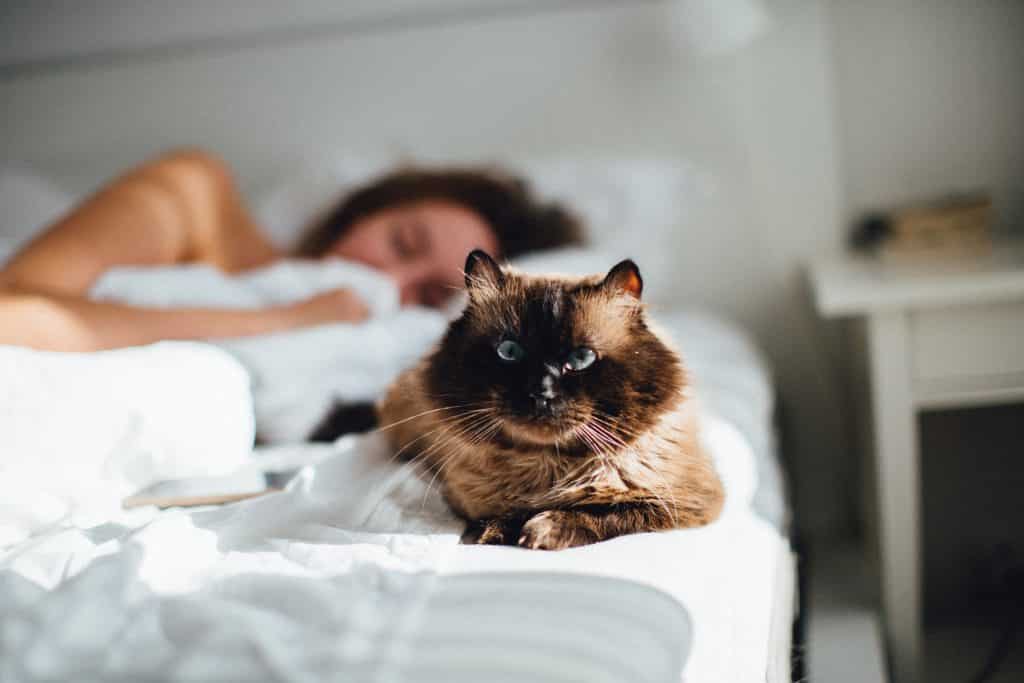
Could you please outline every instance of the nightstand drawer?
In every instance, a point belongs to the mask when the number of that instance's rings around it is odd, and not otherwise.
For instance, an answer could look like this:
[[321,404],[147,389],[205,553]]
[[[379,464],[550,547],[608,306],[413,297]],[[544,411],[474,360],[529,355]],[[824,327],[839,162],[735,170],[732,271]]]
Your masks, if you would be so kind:
[[915,379],[924,380],[990,375],[1001,375],[1024,372],[1024,302],[968,306],[915,312],[910,314],[910,349]]

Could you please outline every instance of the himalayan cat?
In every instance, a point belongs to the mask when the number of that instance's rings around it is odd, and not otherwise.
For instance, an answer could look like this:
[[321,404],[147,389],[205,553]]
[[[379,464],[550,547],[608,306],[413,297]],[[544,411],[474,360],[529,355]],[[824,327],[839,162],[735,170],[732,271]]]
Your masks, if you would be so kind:
[[502,267],[480,250],[470,253],[465,268],[469,302],[462,316],[453,322],[435,351],[397,379],[377,409],[379,423],[400,455],[426,465],[440,482],[448,503],[468,524],[463,543],[519,545],[526,548],[555,550],[597,542],[624,534],[704,525],[718,518],[723,502],[723,489],[715,468],[698,443],[695,407],[680,358],[649,326],[640,300],[643,283],[636,264],[625,259],[605,275],[581,278],[528,276]]

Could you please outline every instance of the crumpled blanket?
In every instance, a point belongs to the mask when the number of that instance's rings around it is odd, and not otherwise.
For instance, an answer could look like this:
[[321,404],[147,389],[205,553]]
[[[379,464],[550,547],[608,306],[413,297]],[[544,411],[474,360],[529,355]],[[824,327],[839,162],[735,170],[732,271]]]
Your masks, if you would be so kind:
[[678,681],[685,660],[685,680],[695,683],[764,680],[774,576],[786,543],[772,528],[749,511],[756,478],[750,447],[732,425],[708,415],[702,437],[723,478],[728,498],[720,520],[704,528],[634,535],[556,553],[456,544],[462,526],[446,508],[434,483],[393,459],[381,434],[346,438],[332,445],[308,445],[262,455],[268,459],[305,458],[310,462],[284,492],[215,509],[155,513],[141,526],[119,518],[95,527],[53,529],[0,555],[0,680],[357,681]]
[[121,498],[159,479],[225,475],[249,461],[254,437],[253,409],[247,372],[229,354],[203,343],[166,342],[150,346],[95,353],[54,353],[0,345],[0,549],[53,526],[96,524],[119,512]]
[[91,297],[143,306],[162,307],[259,308],[298,301],[340,287],[351,288],[371,309],[371,320],[358,324],[341,323],[300,329],[275,334],[211,341],[238,359],[250,372],[256,421],[261,439],[271,443],[300,441],[307,437],[335,400],[353,402],[375,400],[400,371],[417,361],[444,331],[448,320],[444,313],[426,308],[399,308],[397,289],[392,281],[366,266],[335,259],[320,261],[285,261],[236,275],[227,275],[207,265],[191,265],[154,268],[117,268],[107,272],[94,286]]

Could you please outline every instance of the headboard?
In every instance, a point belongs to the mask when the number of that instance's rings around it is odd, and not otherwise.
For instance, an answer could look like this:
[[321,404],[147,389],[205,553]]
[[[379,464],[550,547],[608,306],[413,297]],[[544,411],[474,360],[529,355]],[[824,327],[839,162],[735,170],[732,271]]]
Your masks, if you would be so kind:
[[[700,56],[688,47],[679,0],[373,0],[278,2],[270,0],[131,2],[121,0],[37,1],[0,8],[0,163],[29,167],[82,192],[124,167],[170,146],[202,145],[224,156],[239,172],[244,189],[253,194],[304,159],[336,151],[497,161],[524,156],[683,158],[710,172],[717,180],[716,208],[701,223],[673,236],[680,300],[713,307],[751,326],[773,359],[795,423],[795,459],[806,463],[810,481],[797,481],[804,499],[821,498],[826,509],[846,475],[821,461],[820,445],[841,443],[836,381],[821,344],[821,332],[804,298],[799,271],[804,258],[837,249],[841,239],[827,10],[820,0],[768,1],[772,28],[742,49],[724,55]],[[831,522],[827,508],[816,521],[827,526]],[[838,446],[828,456],[842,459]]]

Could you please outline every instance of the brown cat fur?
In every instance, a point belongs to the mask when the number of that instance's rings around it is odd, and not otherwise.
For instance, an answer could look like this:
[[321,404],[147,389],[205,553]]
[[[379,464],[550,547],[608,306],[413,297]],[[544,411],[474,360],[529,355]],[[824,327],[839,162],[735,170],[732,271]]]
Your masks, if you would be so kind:
[[[698,442],[696,410],[679,355],[648,325],[640,297],[642,281],[634,263],[623,261],[602,278],[535,277],[500,268],[488,255],[478,251],[470,255],[466,267],[469,304],[434,352],[398,378],[377,410],[395,449],[432,470],[453,510],[468,521],[464,543],[515,544],[528,548],[557,549],[587,544],[630,533],[705,525],[718,517],[724,493],[715,469]],[[594,349],[597,358],[590,367],[574,372],[564,354],[583,346]],[[526,349],[523,361],[508,363],[495,356],[495,346],[510,338]]]

